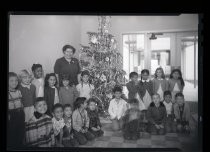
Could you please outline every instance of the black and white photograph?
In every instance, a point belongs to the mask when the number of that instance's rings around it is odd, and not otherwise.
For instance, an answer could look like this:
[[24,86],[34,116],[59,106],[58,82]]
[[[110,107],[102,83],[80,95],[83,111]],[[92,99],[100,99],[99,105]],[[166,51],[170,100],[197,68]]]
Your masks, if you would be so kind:
[[199,134],[198,128],[199,114],[198,109],[199,103],[204,102],[199,100],[199,27],[199,14],[157,15],[112,15],[108,14],[98,15],[88,15],[32,14],[18,14],[12,13],[8,15],[9,21],[8,29],[9,45],[8,53],[9,59],[7,117],[7,149],[11,150],[40,147],[57,148],[75,147],[84,148],[177,148],[183,151],[199,151]]

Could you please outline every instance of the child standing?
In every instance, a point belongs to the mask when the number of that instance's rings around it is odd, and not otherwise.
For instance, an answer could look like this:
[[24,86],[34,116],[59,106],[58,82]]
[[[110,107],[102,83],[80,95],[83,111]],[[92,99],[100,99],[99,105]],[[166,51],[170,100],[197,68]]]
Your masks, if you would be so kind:
[[177,131],[179,132],[190,133],[189,121],[190,119],[190,109],[188,103],[186,103],[184,99],[184,95],[181,93],[177,93],[175,96],[176,103],[174,105],[174,111],[175,117],[177,124]]
[[129,75],[129,77],[131,81],[129,81],[126,85],[128,92],[128,99],[131,99],[136,98],[136,94],[138,93],[138,73],[134,72],[131,72]]
[[[18,82],[18,78],[17,74],[13,72],[9,72],[9,78],[8,103],[8,134],[7,132],[8,138],[8,147],[11,148],[23,147],[23,142],[25,131],[25,117],[23,109],[23,105],[21,100],[22,96],[20,91],[18,90],[17,89]],[[15,134],[15,139],[14,137]]]
[[87,143],[88,140],[92,140],[94,139],[94,135],[89,131],[88,132],[89,124],[89,118],[87,114],[87,111],[85,110],[87,106],[87,102],[85,97],[78,97],[75,102],[74,105],[75,110],[74,111],[72,115],[72,119],[74,132],[75,137],[79,143],[79,144],[83,145]]
[[79,95],[77,90],[75,86],[74,85],[72,86],[69,85],[69,76],[67,75],[62,75],[61,79],[62,83],[62,85],[59,91],[59,99],[60,103],[64,105],[65,104],[70,104],[73,108],[73,103]]
[[153,93],[158,93],[160,96],[160,100],[163,101],[163,95],[164,91],[167,91],[168,89],[168,83],[166,79],[165,80],[165,75],[163,69],[160,67],[156,69],[155,74],[155,78],[153,80]]
[[145,106],[145,109],[148,109],[149,106],[151,102],[152,102],[151,97],[153,93],[153,85],[152,81],[149,80],[149,70],[145,69],[144,68],[141,72],[141,80],[139,84],[140,97],[141,97],[143,102]]
[[86,70],[82,72],[81,75],[81,83],[79,83],[76,87],[79,93],[79,97],[85,97],[87,100],[91,97],[92,93],[93,89],[94,91],[94,87],[93,85],[89,83],[89,75],[90,77],[89,71]]
[[113,90],[113,91],[115,98],[111,100],[109,106],[108,111],[110,115],[110,117],[112,121],[112,127],[114,131],[116,131],[122,129],[123,123],[122,118],[124,115],[126,111],[128,106],[127,107],[127,102],[121,98],[122,92],[122,88],[119,86],[115,86]]
[[46,101],[48,106],[48,110],[47,115],[48,113],[51,117],[52,115],[52,109],[54,104],[59,103],[58,89],[56,87],[57,82],[56,77],[57,76],[53,73],[49,73],[51,74],[47,74],[45,78],[45,82],[44,97]]
[[183,80],[181,71],[179,69],[175,69],[171,72],[170,77],[170,79],[168,81],[169,87],[169,91],[173,92],[172,93],[172,101],[174,104],[175,100],[175,97],[176,93],[180,92],[184,92],[183,91],[185,85],[184,80]]
[[176,122],[173,120],[175,120],[174,118],[173,105],[172,100],[172,96],[170,91],[165,91],[164,94],[164,99],[163,104],[165,105],[167,114],[166,119],[166,125],[165,123],[166,131],[167,133],[176,132]]
[[97,109],[97,102],[92,98],[91,97],[88,101],[88,107],[87,111],[89,119],[90,119],[89,126],[89,130],[95,137],[99,137],[103,135],[104,133],[102,129],[101,131],[101,126],[102,128],[100,121]]
[[32,80],[32,84],[34,84],[36,88],[36,97],[44,97],[44,83],[43,72],[42,65],[40,64],[33,64],[31,70],[32,68],[32,71],[34,75],[34,79]]
[[158,134],[163,135],[165,132],[165,127],[164,127],[166,116],[166,109],[163,103],[161,102],[160,101],[160,95],[156,93],[152,97],[152,101],[153,101],[150,105],[147,112],[147,118],[149,122],[148,126],[148,130],[151,134],[155,135]]
[[65,125],[63,117],[63,108],[61,104],[58,103],[54,105],[53,108],[52,113],[53,111],[53,116],[52,120],[54,133],[55,137],[55,142],[57,147],[64,147],[62,143],[63,137],[63,129]]
[[129,100],[130,107],[126,112],[124,117],[123,118],[123,133],[124,139],[132,140],[136,140],[140,137],[139,130],[139,125],[141,121],[140,120],[140,115],[141,113],[138,107],[138,103],[139,104],[137,99],[133,98],[134,99],[129,99],[130,101]]
[[78,141],[76,139],[73,134],[72,127],[72,108],[70,104],[65,104],[64,107],[64,121],[65,125],[63,129],[63,143],[64,147],[70,146],[71,147],[75,147],[79,145]]
[[26,125],[26,143],[28,147],[51,147],[55,145],[55,141],[53,131],[52,120],[47,114],[46,116],[47,106],[46,102],[43,97],[39,97],[36,99],[35,106],[35,111],[33,114],[33,116]]
[[34,108],[34,104],[36,99],[36,87],[32,84],[31,83],[31,77],[28,71],[27,70],[23,70],[20,72],[20,76],[21,84],[19,85],[19,89],[21,92],[22,96],[22,100],[24,108],[25,116],[25,122],[28,122],[31,117],[33,117]]

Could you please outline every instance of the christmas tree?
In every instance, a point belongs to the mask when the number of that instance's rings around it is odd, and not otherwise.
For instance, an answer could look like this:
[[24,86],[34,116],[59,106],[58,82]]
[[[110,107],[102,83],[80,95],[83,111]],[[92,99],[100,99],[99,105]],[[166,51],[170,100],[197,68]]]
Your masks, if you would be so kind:
[[113,35],[109,34],[110,22],[111,17],[104,16],[100,16],[99,18],[98,16],[99,25],[98,32],[87,32],[87,33],[89,37],[89,46],[87,46],[81,45],[81,48],[79,56],[80,63],[82,70],[88,70],[90,73],[90,80],[92,84],[93,84],[95,88],[93,92],[92,97],[96,99],[98,103],[99,111],[102,114],[106,116],[108,115],[107,111],[109,104],[109,103],[113,96],[112,94],[112,90],[114,86],[119,85],[122,87],[125,83],[125,71],[123,71],[123,59],[117,48],[117,41],[115,40]]

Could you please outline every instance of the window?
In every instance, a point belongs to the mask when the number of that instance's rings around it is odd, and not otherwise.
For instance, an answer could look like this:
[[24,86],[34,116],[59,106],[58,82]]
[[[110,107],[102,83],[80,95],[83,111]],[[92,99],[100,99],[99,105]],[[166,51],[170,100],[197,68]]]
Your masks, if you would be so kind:
[[159,67],[162,67],[166,75],[170,75],[171,70],[170,51],[170,37],[162,37],[160,38],[155,39],[157,40],[152,40],[151,43],[151,73],[154,74],[156,69]]
[[141,73],[141,71],[144,67],[144,34],[127,34],[123,35],[123,57],[124,55],[123,62],[123,68],[126,72],[126,77],[128,80],[129,73],[134,71],[138,73]]

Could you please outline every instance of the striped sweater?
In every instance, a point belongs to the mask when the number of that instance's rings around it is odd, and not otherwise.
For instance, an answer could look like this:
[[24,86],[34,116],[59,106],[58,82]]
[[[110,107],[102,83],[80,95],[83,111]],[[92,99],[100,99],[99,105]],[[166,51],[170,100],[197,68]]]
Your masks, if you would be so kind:
[[37,119],[35,116],[32,117],[26,125],[26,143],[28,147],[49,147],[53,146],[55,141],[54,140],[53,127],[52,123],[52,119],[47,115],[44,115]]

